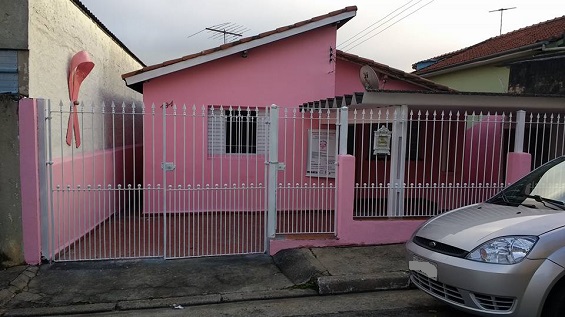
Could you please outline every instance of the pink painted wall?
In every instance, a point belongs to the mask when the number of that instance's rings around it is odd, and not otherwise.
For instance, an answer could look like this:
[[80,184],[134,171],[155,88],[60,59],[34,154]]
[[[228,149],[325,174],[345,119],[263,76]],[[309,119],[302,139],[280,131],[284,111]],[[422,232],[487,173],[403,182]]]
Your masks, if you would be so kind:
[[38,122],[37,115],[36,100],[26,98],[19,101],[19,113],[20,161],[21,188],[22,202],[22,223],[24,258],[25,262],[32,265],[41,263],[41,238],[40,223],[41,225],[40,210],[41,206],[39,189],[40,183],[38,170],[39,164],[37,152],[38,147],[37,126]]
[[[364,65],[359,65],[351,62],[338,59],[336,71],[336,88],[335,95],[340,96],[338,95],[350,94],[354,92],[363,92],[365,90],[359,79],[359,74],[360,68]],[[394,79],[387,79],[387,81],[382,83],[381,89],[386,90],[406,90],[411,91],[420,90],[424,90],[422,87],[414,85],[410,83]]]
[[[49,242],[51,254],[59,252],[70,246],[76,247],[79,239],[116,213],[123,210],[130,205],[142,203],[137,198],[134,188],[141,182],[141,174],[137,173],[134,180],[134,166],[141,166],[142,148],[138,146],[129,146],[93,152],[55,160],[52,169],[53,210],[49,220],[51,229],[50,233],[54,232],[53,239]],[[137,162],[133,163],[134,151]]]
[[479,122],[475,123],[472,127],[468,127],[465,135],[466,143],[465,153],[469,153],[465,157],[465,166],[468,173],[468,181],[476,183],[491,183],[499,180],[502,172],[500,169],[501,157],[502,137],[501,137],[504,120],[501,116],[487,115]]
[[327,26],[248,50],[248,58],[242,58],[239,53],[154,79],[144,84],[144,101],[146,105],[159,104],[173,100],[178,106],[183,104],[200,106],[206,105],[263,106],[276,104],[282,107],[293,107],[305,102],[333,96],[335,92],[335,80],[334,63],[330,63],[328,58],[330,46],[335,48],[336,30],[335,26]]
[[[210,200],[204,189],[219,187],[247,186],[265,184],[265,155],[224,155],[212,157],[208,153],[207,109],[209,105],[265,107],[275,104],[282,108],[295,107],[305,102],[335,96],[335,63],[329,61],[329,49],[336,46],[336,26],[327,26],[249,50],[246,59],[236,54],[208,63],[154,79],[144,84],[144,101],[147,106],[173,101],[177,106],[177,116],[173,116],[175,109],[167,108],[167,143],[166,160],[176,163],[175,171],[167,172],[167,185],[196,188],[200,185],[201,191],[193,191],[177,205],[171,205],[173,211],[200,210],[240,210],[244,207],[256,210],[264,209],[264,196],[254,201],[232,198],[227,190],[225,196]],[[305,177],[303,173],[289,178],[283,177],[304,168],[305,156],[293,157],[297,152],[307,154],[307,129],[318,125],[317,121],[294,121],[291,126],[285,128],[286,120],[280,118],[280,132],[279,161],[287,163],[287,173],[281,171],[278,176],[293,184],[320,184],[320,180]],[[147,116],[144,123],[145,183],[161,187],[164,181],[160,165],[163,160],[162,108],[157,107],[155,116]],[[145,199],[145,212],[157,212],[162,209],[156,202],[163,198],[157,192]],[[298,145],[294,152],[285,150],[284,140],[291,137],[296,140]],[[182,118],[182,104],[188,104],[188,118]],[[233,190],[233,195],[237,196],[238,190]],[[196,105],[194,113],[191,105]],[[324,180],[325,185],[332,180]],[[258,190],[257,195],[265,192]],[[286,205],[281,201],[281,208]]]
[[524,153],[513,152],[508,154],[507,163],[507,167],[506,184],[511,184],[517,181],[521,178],[528,174],[531,170],[531,162],[532,158],[530,153]]

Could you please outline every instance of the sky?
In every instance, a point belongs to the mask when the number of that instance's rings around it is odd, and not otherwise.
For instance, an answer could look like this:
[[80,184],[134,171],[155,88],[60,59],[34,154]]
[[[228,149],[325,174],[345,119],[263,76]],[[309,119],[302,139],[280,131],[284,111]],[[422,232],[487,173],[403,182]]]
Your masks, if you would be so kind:
[[237,1],[219,0],[194,1],[172,0],[81,0],[86,7],[137,56],[148,66],[224,44],[223,37],[213,37],[213,33],[204,29],[225,23],[242,27],[244,37],[251,36],[354,5],[358,8],[357,15],[338,30],[337,48],[410,73],[415,62],[464,48],[499,35],[501,16],[499,11],[489,12],[503,8],[516,8],[502,12],[502,34],[518,29],[565,15],[565,0],[557,0],[375,0],[241,0]]

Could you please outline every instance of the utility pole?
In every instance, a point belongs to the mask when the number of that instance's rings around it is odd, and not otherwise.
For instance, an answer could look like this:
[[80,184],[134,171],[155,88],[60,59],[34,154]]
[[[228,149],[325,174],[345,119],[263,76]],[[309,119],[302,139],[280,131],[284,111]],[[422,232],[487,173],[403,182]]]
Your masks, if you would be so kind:
[[502,31],[502,22],[503,12],[507,10],[516,9],[516,7],[512,7],[510,8],[502,8],[495,10],[488,11],[490,12],[488,13],[496,12],[500,11],[500,28],[499,35],[501,35]]

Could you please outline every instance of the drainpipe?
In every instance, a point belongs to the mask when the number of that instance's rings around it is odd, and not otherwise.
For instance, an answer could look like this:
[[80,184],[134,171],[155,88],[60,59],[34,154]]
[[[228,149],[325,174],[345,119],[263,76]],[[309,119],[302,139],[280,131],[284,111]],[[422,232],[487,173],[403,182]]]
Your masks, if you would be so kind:
[[541,50],[544,52],[561,51],[565,51],[565,47],[552,47],[550,48],[546,47],[546,44],[543,44]]

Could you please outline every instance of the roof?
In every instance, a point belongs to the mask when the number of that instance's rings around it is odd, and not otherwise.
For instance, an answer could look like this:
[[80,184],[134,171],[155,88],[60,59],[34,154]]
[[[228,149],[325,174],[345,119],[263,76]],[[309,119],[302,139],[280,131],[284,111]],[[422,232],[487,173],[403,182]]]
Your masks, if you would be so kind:
[[148,66],[136,71],[130,72],[122,75],[122,78],[126,81],[126,85],[137,91],[142,92],[142,85],[144,81],[198,65],[249,49],[263,45],[324,26],[332,24],[336,24],[338,28],[355,16],[357,10],[357,6],[350,6],[343,9],[332,12],[290,25],[282,27],[253,36],[248,37],[197,53],[166,61],[159,64]]
[[557,18],[526,27],[495,37],[489,39],[474,45],[454,52],[445,54],[429,59],[423,60],[422,62],[428,61],[436,59],[438,62],[413,73],[421,75],[462,65],[477,61],[485,60],[493,57],[542,46],[550,41],[561,39],[565,36],[565,16]]
[[322,109],[334,109],[345,107],[352,109],[366,109],[404,105],[413,110],[430,110],[467,111],[502,114],[527,109],[535,109],[539,111],[555,111],[563,114],[563,104],[565,96],[553,95],[527,94],[497,93],[446,91],[412,91],[390,90],[370,90],[331,98],[307,102],[298,107],[304,111],[314,111]]
[[337,59],[348,61],[360,65],[368,65],[374,69],[377,72],[388,76],[400,80],[434,91],[453,91],[451,88],[434,82],[417,75],[405,72],[401,70],[393,68],[387,65],[376,62],[372,60],[338,50],[337,53]]
[[74,4],[87,16],[104,32],[117,44],[134,59],[143,66],[146,65],[122,42],[95,16],[81,1],[77,0],[69,0]]
[[416,92],[410,91],[385,91],[371,90],[364,93],[361,103],[355,105],[355,108],[370,108],[383,106],[400,105],[404,105],[411,109],[418,109],[435,110],[444,109],[454,111],[463,111],[468,110],[477,113],[487,113],[502,114],[511,112],[513,113],[518,110],[541,111],[551,111],[555,113],[563,113],[564,109],[563,104],[565,100],[565,96],[553,95],[529,94],[495,93],[471,92],[426,92],[420,91]]
[[362,103],[364,92],[356,92],[352,94],[348,94],[340,96],[336,96],[332,98],[323,99],[314,101],[306,102],[299,106],[300,109],[310,109],[331,108],[335,108],[348,107]]

